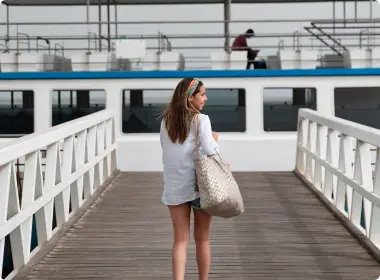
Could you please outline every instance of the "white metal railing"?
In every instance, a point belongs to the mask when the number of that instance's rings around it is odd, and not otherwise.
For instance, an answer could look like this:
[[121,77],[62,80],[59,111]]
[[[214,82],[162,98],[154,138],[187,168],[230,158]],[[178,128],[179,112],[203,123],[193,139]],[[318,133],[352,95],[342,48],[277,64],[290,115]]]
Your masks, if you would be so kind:
[[[4,247],[6,238],[9,235],[11,248],[14,271],[4,279],[12,279],[19,269],[27,263],[30,259],[82,205],[112,174],[116,169],[116,147],[114,121],[114,113],[110,110],[103,111],[54,127],[43,133],[29,135],[13,141],[0,149],[0,272],[2,271]],[[18,180],[20,173],[16,171],[16,161],[24,157],[25,166],[23,172],[23,182],[21,187]],[[31,252],[31,245],[33,216],[35,218],[38,246]],[[56,226],[53,231],[53,215],[55,211]],[[42,168],[42,161],[46,162],[45,168]]]
[[[309,109],[301,109],[299,112],[297,145],[296,172],[305,179],[318,191],[358,229],[378,248],[380,248],[380,155],[379,151],[380,143],[380,130],[369,127],[335,117],[328,117]],[[375,158],[373,165],[371,158]]]

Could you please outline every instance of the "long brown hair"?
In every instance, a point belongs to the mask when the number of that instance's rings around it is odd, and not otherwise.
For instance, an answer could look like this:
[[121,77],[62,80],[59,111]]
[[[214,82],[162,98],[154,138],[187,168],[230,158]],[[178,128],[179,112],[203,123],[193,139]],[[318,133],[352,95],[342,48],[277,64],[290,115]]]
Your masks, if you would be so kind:
[[[200,112],[194,108],[190,102],[187,94],[190,83],[193,81],[193,78],[185,78],[180,81],[175,89],[171,102],[163,112],[162,116],[170,139],[174,143],[178,140],[180,144],[183,144],[188,137],[192,121],[197,114]],[[203,84],[200,80],[198,84],[192,95],[196,95],[199,91],[201,86],[203,86]]]

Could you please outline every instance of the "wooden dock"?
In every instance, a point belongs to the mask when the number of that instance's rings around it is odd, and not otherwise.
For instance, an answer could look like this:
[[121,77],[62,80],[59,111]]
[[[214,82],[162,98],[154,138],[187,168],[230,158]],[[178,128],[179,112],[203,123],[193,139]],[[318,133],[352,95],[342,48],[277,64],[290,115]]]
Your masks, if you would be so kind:
[[[214,218],[211,237],[212,259],[210,279],[249,280],[261,279],[299,280],[364,280],[377,279],[380,274],[380,265],[316,197],[300,180],[291,173],[236,173],[236,179],[240,184],[245,203],[245,212],[242,216],[231,219]],[[161,173],[120,173],[97,199],[73,225],[48,254],[36,264],[24,279],[50,280],[55,279],[125,279],[136,280],[171,279],[172,226],[167,208],[161,203],[162,185]],[[194,240],[189,243],[187,280],[197,280]]]

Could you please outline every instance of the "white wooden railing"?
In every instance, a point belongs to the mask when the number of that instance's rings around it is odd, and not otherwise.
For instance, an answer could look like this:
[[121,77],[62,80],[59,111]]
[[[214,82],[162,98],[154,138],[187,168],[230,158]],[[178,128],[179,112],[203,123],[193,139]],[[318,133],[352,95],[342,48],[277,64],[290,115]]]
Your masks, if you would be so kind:
[[334,117],[327,117],[310,109],[301,109],[299,112],[297,146],[296,171],[308,184],[327,199],[333,208],[339,211],[350,225],[359,230],[375,248],[380,249],[380,155],[379,151],[380,143],[380,130],[369,127]]
[[[0,149],[0,273],[2,269],[4,249],[6,236],[10,236],[10,241],[14,271],[4,279],[12,279],[17,271],[27,263],[55,233],[95,192],[113,173],[116,169],[116,147],[114,121],[114,116],[112,110],[105,110],[76,120],[54,127],[43,133],[29,135],[13,141]],[[31,242],[33,217],[35,217],[37,232],[38,246],[31,252]],[[21,158],[25,164],[23,172],[18,172],[16,161]],[[55,213],[56,226],[53,231],[53,213]],[[23,177],[23,183],[19,184],[19,176]],[[43,169],[44,160],[46,164]]]

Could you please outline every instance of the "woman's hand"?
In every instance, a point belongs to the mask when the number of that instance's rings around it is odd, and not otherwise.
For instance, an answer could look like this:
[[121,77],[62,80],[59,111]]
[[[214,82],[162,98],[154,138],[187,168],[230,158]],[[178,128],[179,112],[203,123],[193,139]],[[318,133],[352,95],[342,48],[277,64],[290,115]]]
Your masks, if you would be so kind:
[[212,134],[213,137],[216,142],[218,142],[218,134],[217,133],[213,131]]

